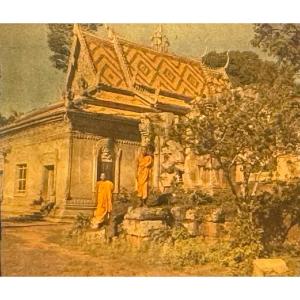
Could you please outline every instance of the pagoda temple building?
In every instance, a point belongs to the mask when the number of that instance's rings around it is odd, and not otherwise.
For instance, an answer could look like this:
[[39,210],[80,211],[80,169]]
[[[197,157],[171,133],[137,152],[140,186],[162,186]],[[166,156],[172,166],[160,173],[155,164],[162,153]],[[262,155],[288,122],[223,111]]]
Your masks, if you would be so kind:
[[[136,188],[136,163],[141,147],[152,145],[154,161],[151,179],[151,188],[166,191],[174,178],[181,181],[185,188],[202,188],[208,190],[213,187],[224,187],[224,180],[209,158],[197,157],[188,149],[182,149],[173,141],[168,141],[163,137],[177,117],[190,111],[192,101],[198,97],[209,97],[231,87],[225,68],[212,69],[204,65],[200,60],[176,55],[169,52],[170,45],[160,26],[152,37],[152,48],[121,39],[111,28],[107,27],[108,35],[106,40],[83,30],[75,24],[73,41],[66,79],[64,96],[57,102],[23,115],[14,122],[0,129],[0,185],[2,197],[2,211],[4,215],[24,213],[32,210],[32,203],[38,199],[55,203],[53,214],[58,217],[73,216],[81,212],[91,212],[95,206],[97,180],[103,171],[114,183],[114,193],[133,192]],[[160,136],[152,130],[155,120],[161,124],[164,133]]]

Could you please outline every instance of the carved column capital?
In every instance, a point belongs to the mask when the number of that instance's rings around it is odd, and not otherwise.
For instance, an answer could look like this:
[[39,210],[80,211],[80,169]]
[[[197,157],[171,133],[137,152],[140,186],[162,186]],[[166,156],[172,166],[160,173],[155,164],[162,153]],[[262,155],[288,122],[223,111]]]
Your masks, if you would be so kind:
[[152,127],[150,119],[146,117],[142,117],[139,124],[139,129],[141,136],[141,145],[145,147],[149,146],[151,143],[153,138]]

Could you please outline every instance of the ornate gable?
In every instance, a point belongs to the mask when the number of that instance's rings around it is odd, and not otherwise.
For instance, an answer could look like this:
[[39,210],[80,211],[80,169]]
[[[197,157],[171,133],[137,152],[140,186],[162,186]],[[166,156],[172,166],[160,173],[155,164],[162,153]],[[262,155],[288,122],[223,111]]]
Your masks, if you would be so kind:
[[227,75],[224,69],[214,70],[207,67],[199,60],[179,56],[163,52],[157,51],[151,48],[136,44],[119,38],[111,31],[110,40],[105,40],[86,32],[82,32],[78,27],[75,31],[75,39],[78,41],[77,50],[73,52],[79,54],[73,60],[74,75],[72,77],[72,89],[75,94],[80,94],[89,87],[95,87],[100,84],[130,92],[139,97],[140,101],[147,103],[151,106],[155,106],[157,101],[160,101],[162,95],[166,95],[174,99],[174,105],[177,105],[178,99],[192,99],[198,96],[208,95],[212,95],[230,87],[230,83]]

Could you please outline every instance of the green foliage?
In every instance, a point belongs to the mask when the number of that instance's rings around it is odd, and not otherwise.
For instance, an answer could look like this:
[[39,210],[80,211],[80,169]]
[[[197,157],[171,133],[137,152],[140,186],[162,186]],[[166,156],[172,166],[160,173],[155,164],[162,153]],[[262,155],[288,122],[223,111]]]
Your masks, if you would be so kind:
[[[53,54],[49,57],[54,67],[65,72],[67,71],[68,63],[72,41],[73,32],[73,28],[74,24],[48,24],[48,45]],[[95,32],[101,24],[81,24],[83,30]]]
[[173,129],[173,137],[178,137],[185,146],[191,147],[194,152],[200,155],[209,155],[215,165],[222,169],[229,183],[234,195],[238,198],[238,193],[234,183],[234,169],[238,164],[243,175],[244,181],[245,197],[249,197],[253,193],[250,189],[250,175],[258,170],[264,170],[267,165],[279,156],[295,150],[300,137],[297,133],[299,126],[300,107],[294,98],[289,97],[289,88],[269,87],[268,91],[259,87],[254,87],[244,90],[236,89],[208,98],[204,98],[194,103],[193,111],[182,118]]
[[[231,233],[232,242],[227,256],[237,263],[249,266],[252,259],[261,256],[266,249],[266,238],[272,227],[257,221],[257,214],[265,209],[271,212],[266,201],[260,202],[257,196],[261,173],[270,170],[270,177],[273,169],[269,167],[281,156],[295,153],[299,144],[300,114],[300,106],[297,99],[291,96],[293,92],[292,79],[288,73],[278,76],[272,85],[266,84],[251,85],[243,89],[237,88],[209,98],[203,98],[195,101],[192,111],[184,116],[180,120],[173,128],[172,137],[199,155],[204,155],[211,159],[211,163],[223,171],[233,195],[232,204],[237,214],[235,224]],[[273,218],[278,212],[278,206],[274,206],[272,210]],[[239,169],[240,177],[238,183],[236,181],[236,169]],[[288,201],[284,203],[284,207],[288,208]]]
[[178,184],[178,183],[174,181],[171,186],[169,190],[169,191],[172,196],[171,204],[174,205],[178,206],[193,207],[203,205],[210,204],[214,203],[216,198],[204,192],[203,190],[199,189],[194,189],[188,190],[183,188],[182,184]]
[[273,185],[272,191],[263,191],[251,197],[251,201],[246,203],[241,201],[237,215],[233,223],[228,246],[223,249],[224,264],[232,267],[237,266],[247,272],[251,269],[252,260],[258,257],[272,255],[273,253],[280,254],[298,255],[300,251],[295,244],[286,243],[287,236],[290,229],[297,224],[300,225],[300,180],[291,183],[279,182]]
[[201,244],[198,239],[191,238],[189,239],[184,239],[176,240],[172,246],[165,246],[162,250],[161,258],[164,263],[177,267],[193,266],[201,264],[205,264],[207,261],[206,256],[207,252],[207,248],[205,249]]
[[82,234],[90,227],[91,223],[90,217],[87,216],[81,213],[77,215],[75,220],[74,221],[72,228],[69,233],[70,236],[77,236]]
[[174,244],[176,241],[181,240],[185,240],[189,238],[190,238],[190,234],[188,232],[186,228],[180,225],[176,225],[178,226],[170,227],[169,227],[165,229],[156,230],[158,229],[152,230],[150,237],[150,241],[151,241],[157,244],[162,244],[167,243]]
[[268,24],[255,24],[254,29],[255,35],[251,42],[253,46],[258,47],[269,55],[274,57],[278,59],[279,64],[292,68],[296,72],[300,70],[300,24]]
[[263,230],[253,221],[252,216],[252,211],[250,206],[249,206],[241,211],[233,223],[231,234],[231,241],[230,243],[231,249],[228,253],[230,258],[234,260],[234,262],[238,263],[251,264],[252,260],[261,256],[263,253],[264,248],[262,242],[262,236]]
[[[279,73],[279,69],[277,65],[273,62],[267,61],[260,59],[258,55],[251,51],[230,51],[229,55],[230,57],[230,62],[226,70],[227,73],[233,86],[243,86],[253,84],[261,83],[268,84],[272,84],[277,77]],[[217,53],[216,51],[212,51],[207,54],[203,57],[203,62],[208,66],[212,68],[217,68],[222,67],[226,64],[227,56],[226,52]]]
[[135,207],[139,206],[140,201],[136,191],[134,192],[129,192],[125,189],[123,188],[119,194],[117,196],[114,202],[114,207],[116,207],[116,204],[123,207],[127,207],[131,206]]
[[262,241],[265,247],[269,252],[278,247],[282,247],[286,240],[289,232],[292,227],[296,225],[300,225],[300,180],[298,179],[293,182],[288,183],[284,182],[278,182],[274,184],[272,190],[263,192],[256,197],[258,207],[255,214],[259,225],[263,230]]

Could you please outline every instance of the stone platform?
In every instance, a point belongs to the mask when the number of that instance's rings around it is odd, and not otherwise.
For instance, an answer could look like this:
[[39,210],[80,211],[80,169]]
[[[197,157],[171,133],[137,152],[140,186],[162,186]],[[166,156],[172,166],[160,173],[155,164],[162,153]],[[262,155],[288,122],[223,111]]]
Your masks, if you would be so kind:
[[231,222],[225,222],[225,216],[220,211],[216,210],[210,213],[204,214],[202,208],[193,208],[191,209],[177,206],[172,208],[164,207],[151,207],[129,208],[127,214],[125,214],[122,226],[123,231],[128,240],[148,240],[155,231],[162,231],[175,226],[181,226],[185,227],[190,236],[194,237],[198,236],[210,241],[215,241],[221,238],[227,238],[227,232]]
[[167,229],[169,220],[170,221],[172,217],[169,209],[156,207],[155,208],[141,207],[133,209],[134,208],[130,207],[127,213],[124,217],[124,221],[123,222],[122,227],[129,239],[136,237],[143,239],[148,239],[154,231],[159,230]]
[[284,260],[279,258],[274,258],[276,259],[258,259],[254,260],[253,265],[253,276],[279,276],[288,275],[289,270]]

